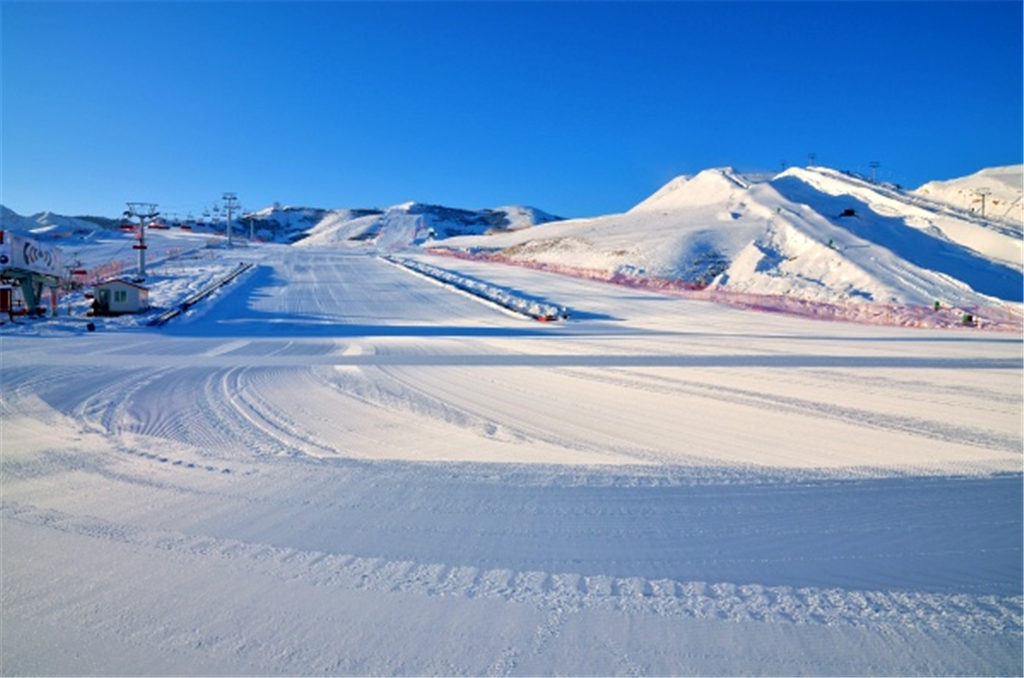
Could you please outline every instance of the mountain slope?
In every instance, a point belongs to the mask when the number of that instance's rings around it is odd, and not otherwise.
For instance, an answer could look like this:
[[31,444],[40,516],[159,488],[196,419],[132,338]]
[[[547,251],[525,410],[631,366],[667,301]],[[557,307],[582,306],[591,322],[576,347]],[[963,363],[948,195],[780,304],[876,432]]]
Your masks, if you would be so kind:
[[49,211],[38,213],[29,217],[23,216],[0,204],[0,230],[8,230],[16,232],[38,239],[54,239],[90,233],[99,229],[108,228],[110,220],[95,218],[72,217],[55,214]]
[[949,204],[970,212],[982,214],[982,194],[984,194],[984,212],[986,216],[1000,218],[1019,224],[1024,223],[1024,206],[1021,201],[1024,194],[1024,164],[1000,167],[987,168],[969,176],[950,180],[929,182],[914,191],[916,195]]
[[560,219],[531,207],[511,206],[474,211],[410,202],[380,210],[334,210],[326,212],[316,224],[306,231],[303,239],[297,243],[303,246],[314,246],[361,243],[368,243],[387,251],[463,235],[483,235],[517,230]]
[[775,294],[826,302],[863,302],[929,305],[938,300],[945,304],[968,305],[990,304],[995,300],[1024,301],[1024,271],[1020,231],[1002,223],[951,210],[936,209],[920,198],[823,168],[791,169],[767,181],[754,181],[727,168],[717,168],[674,180],[625,214],[547,224],[525,231],[480,238],[456,238],[444,243],[447,247],[495,252],[510,261],[668,279],[703,287],[762,294]]

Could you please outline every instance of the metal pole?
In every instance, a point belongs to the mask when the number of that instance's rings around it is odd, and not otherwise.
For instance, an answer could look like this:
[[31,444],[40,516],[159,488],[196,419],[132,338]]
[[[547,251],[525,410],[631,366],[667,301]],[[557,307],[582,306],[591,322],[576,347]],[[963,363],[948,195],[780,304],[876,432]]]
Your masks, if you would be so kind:
[[127,204],[129,209],[124,214],[129,217],[138,217],[140,221],[139,229],[139,243],[135,246],[139,252],[139,278],[145,278],[146,274],[146,251],[147,247],[145,242],[146,228],[146,220],[154,218],[160,214],[156,211],[156,204],[129,202]]
[[227,215],[227,225],[226,223],[228,242],[228,247],[232,247],[232,230],[231,223],[232,211],[235,204],[236,197],[235,193],[227,192],[222,195],[226,203]]
[[992,193],[987,187],[982,187],[984,188],[979,188],[975,193],[981,197],[981,217],[984,218],[985,214],[986,196]]
[[140,222],[139,253],[139,262],[138,266],[139,270],[139,277],[145,278],[146,274],[146,243],[145,241],[146,229],[143,216],[139,215]]

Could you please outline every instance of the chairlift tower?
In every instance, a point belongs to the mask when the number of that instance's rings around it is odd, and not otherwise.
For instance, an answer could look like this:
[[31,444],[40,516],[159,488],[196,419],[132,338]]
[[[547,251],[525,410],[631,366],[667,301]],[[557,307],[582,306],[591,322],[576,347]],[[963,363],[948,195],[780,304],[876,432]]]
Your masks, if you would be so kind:
[[123,215],[128,218],[137,218],[140,220],[139,229],[139,242],[132,247],[140,252],[138,260],[139,278],[146,278],[146,251],[147,247],[145,242],[146,226],[146,221],[151,220],[160,214],[156,210],[157,204],[136,202],[127,202],[128,208]]
[[986,187],[981,187],[976,190],[974,194],[981,198],[981,217],[984,218],[985,216],[986,200],[986,196],[991,195],[991,190]]
[[227,214],[227,219],[226,226],[228,242],[228,247],[232,247],[232,229],[231,222],[233,209],[237,206],[237,198],[235,194],[231,192],[225,192],[222,197],[225,202],[225,207]]
[[872,183],[877,183],[876,178],[876,170],[880,165],[880,161],[872,161],[868,163],[871,170],[871,179]]
[[810,167],[815,165],[815,161],[817,156],[815,152],[809,152],[808,155],[808,166]]

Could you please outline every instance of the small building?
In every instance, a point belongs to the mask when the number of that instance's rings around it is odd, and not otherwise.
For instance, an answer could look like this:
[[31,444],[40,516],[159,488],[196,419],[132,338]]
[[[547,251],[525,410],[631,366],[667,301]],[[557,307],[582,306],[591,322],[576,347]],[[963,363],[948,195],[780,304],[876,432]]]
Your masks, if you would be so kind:
[[144,312],[149,309],[148,289],[140,285],[121,279],[116,279],[97,284],[93,304],[93,310],[95,315],[113,315]]

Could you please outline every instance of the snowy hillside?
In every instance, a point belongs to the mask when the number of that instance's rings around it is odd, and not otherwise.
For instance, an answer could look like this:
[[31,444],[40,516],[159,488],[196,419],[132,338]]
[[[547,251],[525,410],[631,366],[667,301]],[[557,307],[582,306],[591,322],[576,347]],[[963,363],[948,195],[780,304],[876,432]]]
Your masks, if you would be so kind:
[[334,210],[327,212],[317,224],[307,231],[301,245],[310,246],[350,243],[369,243],[383,249],[396,249],[431,241],[466,235],[483,235],[517,230],[560,219],[535,208],[512,206],[474,211],[410,202],[379,210]]
[[1006,223],[943,207],[907,193],[824,168],[790,169],[768,180],[753,180],[727,168],[710,169],[691,177],[679,177],[624,214],[565,221],[523,231],[482,238],[453,238],[443,246],[522,264],[597,272],[606,276],[622,275],[659,278],[699,288],[841,303],[985,305],[999,300],[1024,301],[1024,269],[1021,230]]
[[913,192],[923,197],[943,202],[980,215],[982,210],[982,196],[984,195],[984,212],[986,216],[1001,218],[1020,224],[1024,221],[1024,206],[1021,201],[1024,194],[1024,164],[984,169],[967,177],[941,181],[930,181]]
[[0,230],[10,230],[42,240],[89,234],[99,229],[108,228],[110,220],[99,218],[70,217],[55,214],[48,211],[39,213],[28,217],[20,215],[5,206],[0,205]]
[[[484,234],[517,230],[561,219],[538,209],[525,206],[506,206],[476,211],[410,202],[384,209],[372,208],[350,208],[330,209],[276,205],[242,215],[233,220],[235,236],[242,238],[250,237],[265,242],[292,243],[303,241],[304,246],[332,244],[368,244],[394,249],[455,236]],[[85,237],[99,230],[116,230],[121,220],[98,217],[69,217],[46,212],[26,217],[0,205],[0,228],[19,232],[37,239],[56,239],[74,236]],[[185,225],[193,232],[222,236],[226,233],[224,220],[210,221],[192,219],[175,222],[176,226]]]
[[307,231],[329,216],[334,211],[322,209],[273,205],[255,212],[245,213],[240,217],[239,222],[251,230],[254,237],[269,242],[291,242],[302,238]]

